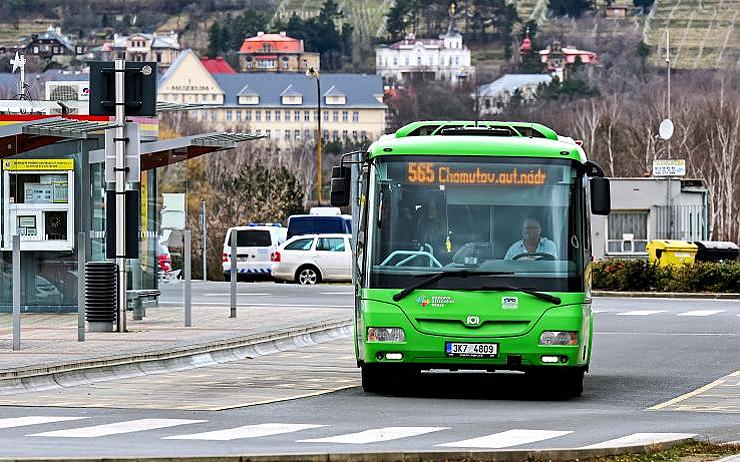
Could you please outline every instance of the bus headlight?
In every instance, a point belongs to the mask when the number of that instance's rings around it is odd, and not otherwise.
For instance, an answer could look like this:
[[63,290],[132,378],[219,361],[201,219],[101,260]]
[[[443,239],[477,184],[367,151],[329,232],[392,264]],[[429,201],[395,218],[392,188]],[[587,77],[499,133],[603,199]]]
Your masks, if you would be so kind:
[[370,327],[367,331],[367,342],[406,342],[405,333],[402,328],[380,327]]
[[539,345],[578,345],[578,332],[574,331],[546,331],[541,334],[539,341]]

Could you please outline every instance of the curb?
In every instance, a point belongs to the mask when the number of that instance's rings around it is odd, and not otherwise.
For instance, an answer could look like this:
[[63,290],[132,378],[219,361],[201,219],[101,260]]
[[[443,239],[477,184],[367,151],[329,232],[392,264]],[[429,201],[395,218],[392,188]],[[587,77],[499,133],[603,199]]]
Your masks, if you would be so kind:
[[179,371],[272,354],[282,351],[293,350],[310,345],[330,341],[351,334],[352,319],[314,323],[283,331],[277,331],[226,340],[216,341],[146,353],[114,356],[89,360],[73,361],[41,366],[32,366],[0,371],[0,396],[32,391],[73,386],[107,380]]
[[680,444],[697,440],[693,438],[684,438],[666,442],[645,445],[590,449],[496,450],[496,451],[402,452],[335,453],[256,455],[206,456],[119,457],[67,458],[60,457],[48,458],[0,458],[0,462],[27,462],[34,461],[57,462],[79,461],[90,462],[162,462],[170,461],[187,462],[517,462],[538,460],[555,461],[568,461],[636,453],[660,451],[669,449]]
[[619,291],[606,291],[594,290],[591,294],[595,297],[609,297],[632,298],[664,298],[709,299],[732,300],[740,300],[740,293],[693,293],[671,292],[641,292]]

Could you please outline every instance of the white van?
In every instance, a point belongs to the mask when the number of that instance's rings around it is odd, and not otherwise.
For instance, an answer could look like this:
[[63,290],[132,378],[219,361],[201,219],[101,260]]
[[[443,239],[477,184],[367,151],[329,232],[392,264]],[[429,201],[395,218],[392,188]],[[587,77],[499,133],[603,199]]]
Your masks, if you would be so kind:
[[223,249],[222,267],[225,280],[230,280],[231,264],[231,232],[237,232],[237,277],[243,279],[255,279],[259,277],[266,278],[271,276],[273,264],[271,260],[271,254],[287,239],[287,229],[278,224],[267,224],[256,223],[246,226],[228,228],[225,238]]

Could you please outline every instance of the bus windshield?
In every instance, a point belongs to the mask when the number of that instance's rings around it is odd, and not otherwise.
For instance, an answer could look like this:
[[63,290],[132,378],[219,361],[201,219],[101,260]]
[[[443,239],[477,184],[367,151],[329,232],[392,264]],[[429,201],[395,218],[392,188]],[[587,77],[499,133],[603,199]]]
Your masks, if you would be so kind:
[[367,271],[369,288],[397,288],[409,286],[422,276],[440,272],[465,270],[473,276],[475,272],[486,273],[476,277],[441,278],[434,287],[448,289],[465,289],[506,284],[532,290],[583,291],[584,256],[588,251],[588,234],[582,218],[585,211],[583,186],[575,164],[571,160],[509,157],[482,157],[396,156],[376,159],[371,169],[368,233],[371,251]]

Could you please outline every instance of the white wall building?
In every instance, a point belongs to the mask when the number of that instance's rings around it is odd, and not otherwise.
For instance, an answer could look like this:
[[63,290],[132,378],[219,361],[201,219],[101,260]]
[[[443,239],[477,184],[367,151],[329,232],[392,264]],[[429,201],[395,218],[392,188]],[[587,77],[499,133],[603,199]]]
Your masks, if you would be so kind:
[[493,82],[478,86],[476,93],[478,101],[479,114],[482,116],[501,113],[504,107],[508,105],[513,95],[518,92],[523,101],[529,103],[535,99],[538,87],[542,84],[547,84],[551,82],[553,77],[548,74],[506,74]]
[[471,64],[471,54],[469,49],[463,44],[462,35],[451,26],[446,34],[440,35],[439,39],[417,38],[411,34],[401,41],[388,45],[383,45],[376,48],[376,74],[382,76],[385,81],[401,81],[411,79],[445,80],[454,84],[471,78],[476,70]]

